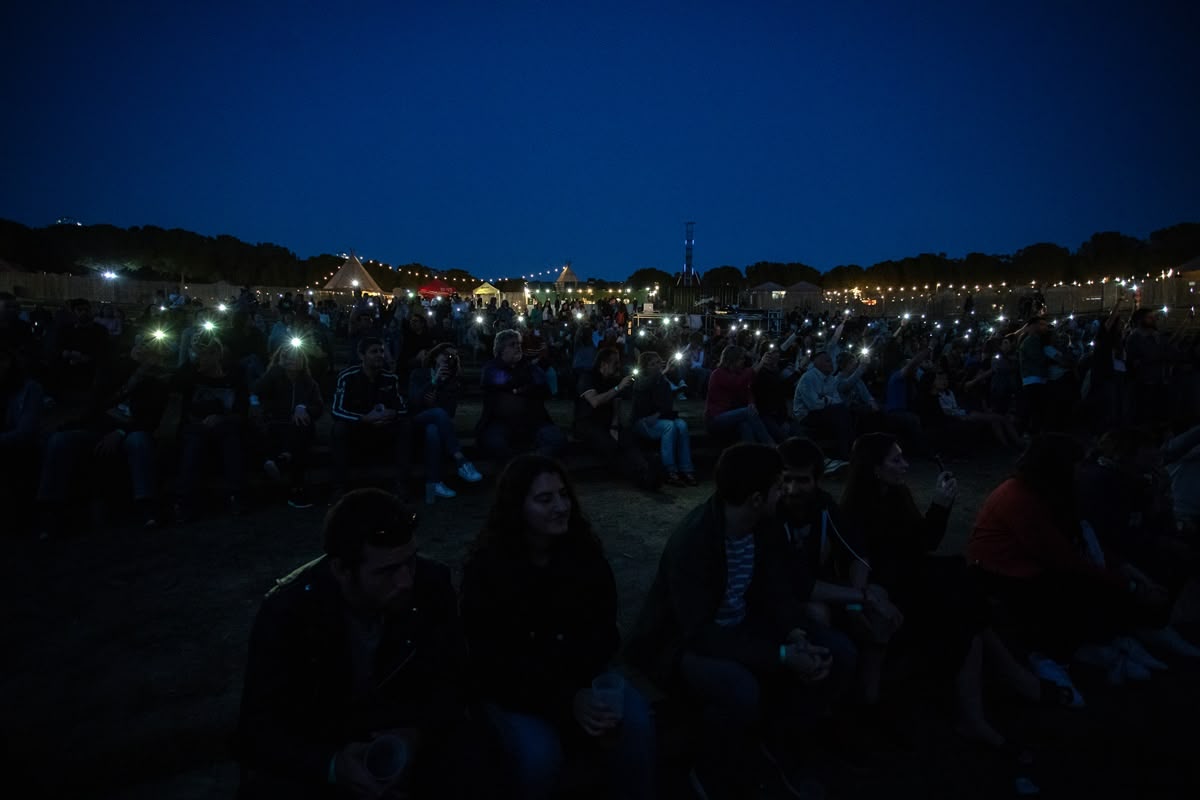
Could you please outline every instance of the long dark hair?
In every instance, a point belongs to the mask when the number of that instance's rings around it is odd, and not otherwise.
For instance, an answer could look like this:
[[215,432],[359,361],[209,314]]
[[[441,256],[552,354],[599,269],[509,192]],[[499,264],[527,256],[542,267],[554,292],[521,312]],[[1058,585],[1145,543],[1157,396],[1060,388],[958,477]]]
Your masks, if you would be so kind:
[[557,460],[537,454],[525,454],[516,457],[509,462],[498,478],[493,502],[484,525],[473,546],[473,553],[493,548],[510,556],[521,556],[527,549],[524,502],[536,477],[545,474],[559,475],[566,489],[571,503],[567,533],[556,546],[603,555],[602,546],[590,523],[584,516],[573,484],[564,466]]
[[852,449],[848,474],[841,500],[842,508],[865,508],[877,505],[880,499],[890,487],[881,481],[875,471],[882,464],[897,442],[897,438],[891,434],[876,432],[862,435],[855,440]]

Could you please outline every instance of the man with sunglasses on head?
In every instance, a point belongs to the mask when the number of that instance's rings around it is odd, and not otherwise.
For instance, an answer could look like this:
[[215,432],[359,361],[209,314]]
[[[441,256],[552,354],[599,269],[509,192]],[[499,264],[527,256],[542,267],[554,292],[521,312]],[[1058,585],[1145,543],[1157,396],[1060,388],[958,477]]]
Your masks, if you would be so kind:
[[449,568],[418,555],[415,514],[396,497],[379,489],[360,489],[346,494],[326,515],[323,536],[324,555],[283,578],[267,595],[253,627],[235,749],[243,768],[239,798],[443,798],[496,797],[496,774],[487,768],[491,750],[483,733],[468,720],[461,677],[467,654]]

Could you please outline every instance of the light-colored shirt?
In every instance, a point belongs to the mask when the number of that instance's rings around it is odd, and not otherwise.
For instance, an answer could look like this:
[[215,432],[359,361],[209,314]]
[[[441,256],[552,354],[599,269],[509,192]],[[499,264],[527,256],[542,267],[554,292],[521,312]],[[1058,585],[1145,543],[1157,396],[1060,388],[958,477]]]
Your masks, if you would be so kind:
[[798,381],[793,399],[793,414],[797,420],[801,420],[811,412],[820,410],[843,402],[838,390],[838,376],[836,372],[826,375],[813,364]]
[[719,625],[729,627],[739,625],[746,617],[746,605],[745,594],[752,580],[754,567],[755,544],[753,534],[737,538],[725,537],[725,548],[727,563],[727,574],[725,594],[721,604],[718,608],[715,621]]

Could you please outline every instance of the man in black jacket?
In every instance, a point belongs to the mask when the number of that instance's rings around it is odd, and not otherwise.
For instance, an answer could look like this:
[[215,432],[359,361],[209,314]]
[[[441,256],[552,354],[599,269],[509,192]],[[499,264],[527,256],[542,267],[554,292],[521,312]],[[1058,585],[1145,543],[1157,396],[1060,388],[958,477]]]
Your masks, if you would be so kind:
[[[417,555],[414,514],[393,495],[377,489],[362,489],[347,494],[326,515],[323,556],[282,579],[266,597],[253,627],[235,751],[243,766],[240,800],[263,798],[384,798],[401,796],[451,798],[496,796],[495,774],[489,772],[486,739],[467,718],[462,678],[467,652],[448,567]],[[372,771],[367,754],[372,743],[382,739],[407,756],[407,764],[394,779],[381,780]]]
[[390,447],[395,466],[394,489],[400,497],[405,497],[409,465],[410,428],[404,390],[396,374],[386,369],[386,350],[381,339],[371,336],[358,341],[358,353],[361,363],[341,371],[336,382],[331,410],[334,420],[332,439],[335,496],[339,496],[345,491],[351,451],[372,451]]
[[726,449],[715,469],[716,495],[687,516],[672,533],[661,558],[659,569],[629,641],[628,659],[666,690],[682,686],[703,711],[703,751],[690,777],[696,791],[706,797],[748,797],[755,781],[753,737],[764,722],[758,753],[777,769],[790,792],[799,797],[818,796],[820,789],[793,770],[792,735],[812,722],[816,714],[812,685],[826,679],[832,663],[827,649],[808,642],[800,597],[808,593],[794,587],[787,554],[771,529],[781,485],[782,461],[773,447],[743,442]]

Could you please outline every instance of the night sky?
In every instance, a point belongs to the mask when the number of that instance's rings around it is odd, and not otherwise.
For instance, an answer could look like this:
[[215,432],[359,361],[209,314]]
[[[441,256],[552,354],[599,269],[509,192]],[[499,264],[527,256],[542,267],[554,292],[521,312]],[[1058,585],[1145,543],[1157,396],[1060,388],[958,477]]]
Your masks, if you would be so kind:
[[0,85],[4,114],[0,143],[0,216],[39,227],[67,215],[87,224],[156,225],[288,246],[301,257],[353,249],[364,258],[468,270],[489,279],[550,269],[570,258],[581,277],[622,278],[641,266],[679,269],[685,220],[696,220],[696,267],[743,266],[760,260],[802,261],[820,269],[932,252],[1008,252],[1045,240],[1075,248],[1095,231],[1115,230],[1144,239],[1152,230],[1200,217],[1200,2],[691,2],[328,2],[70,3],[5,3],[0,15]]

